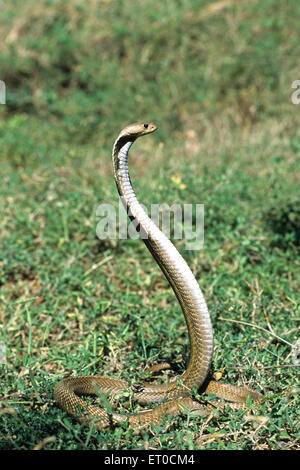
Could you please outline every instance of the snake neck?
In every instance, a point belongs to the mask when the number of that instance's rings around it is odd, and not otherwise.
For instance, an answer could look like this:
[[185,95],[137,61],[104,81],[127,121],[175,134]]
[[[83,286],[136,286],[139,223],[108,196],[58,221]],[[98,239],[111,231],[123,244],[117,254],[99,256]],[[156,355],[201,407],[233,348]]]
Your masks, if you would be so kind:
[[130,140],[127,141],[122,139],[121,143],[117,140],[114,146],[113,155],[113,164],[114,176],[119,195],[128,214],[130,214],[130,207],[133,202],[138,202],[131,182],[128,167],[128,156],[129,150],[132,145],[134,141]]
[[[135,140],[122,136],[116,140],[113,150],[113,166],[115,182],[123,204],[131,220],[135,220],[135,226],[139,228],[141,237],[172,287],[181,306],[187,324],[190,344],[190,357],[188,366],[181,378],[183,389],[200,388],[209,373],[213,351],[213,332],[209,313],[203,295],[195,278],[187,264],[170,240],[166,237],[148,216],[136,197],[131,181],[128,168],[128,152]],[[151,386],[157,388],[161,386]]]

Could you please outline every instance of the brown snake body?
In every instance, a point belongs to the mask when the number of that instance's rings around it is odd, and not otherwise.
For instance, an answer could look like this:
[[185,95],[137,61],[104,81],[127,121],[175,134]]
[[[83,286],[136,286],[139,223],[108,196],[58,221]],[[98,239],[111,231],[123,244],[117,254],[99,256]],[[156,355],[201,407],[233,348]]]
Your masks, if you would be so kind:
[[81,423],[88,424],[92,421],[97,430],[116,423],[129,421],[130,426],[137,427],[151,423],[155,425],[159,424],[165,415],[177,415],[189,410],[195,414],[206,414],[208,409],[192,398],[192,389],[204,391],[233,402],[239,406],[244,406],[249,395],[254,401],[258,401],[262,398],[262,394],[244,387],[238,387],[211,381],[205,385],[210,369],[213,352],[213,332],[210,317],[205,300],[198,284],[188,265],[171,242],[159,229],[148,216],[139,202],[132,186],[128,170],[128,153],[131,146],[138,137],[154,132],[158,128],[152,123],[148,124],[133,124],[123,129],[114,143],[113,152],[113,162],[114,176],[118,191],[129,216],[138,226],[144,242],[172,287],[180,304],[185,317],[188,330],[190,346],[190,356],[188,366],[182,376],[171,379],[168,384],[145,384],[133,387],[133,398],[140,403],[163,402],[155,408],[134,414],[120,414],[88,404],[78,395],[99,395],[99,391],[112,396],[130,388],[129,384],[123,380],[98,376],[69,377],[62,380],[56,385],[54,393],[55,399],[59,406],[70,414],[76,416]]

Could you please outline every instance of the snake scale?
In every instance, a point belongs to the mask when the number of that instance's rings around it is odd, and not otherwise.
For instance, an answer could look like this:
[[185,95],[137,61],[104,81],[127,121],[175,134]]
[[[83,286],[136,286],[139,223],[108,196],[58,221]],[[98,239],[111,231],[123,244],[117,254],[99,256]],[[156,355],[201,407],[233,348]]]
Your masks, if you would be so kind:
[[[178,300],[184,315],[189,335],[190,353],[188,366],[181,376],[170,379],[167,385],[153,383],[131,386],[124,380],[99,376],[66,377],[57,383],[54,392],[55,400],[61,408],[84,424],[93,424],[98,430],[122,422],[128,422],[130,426],[136,428],[149,424],[158,425],[166,415],[180,415],[188,410],[193,414],[207,414],[207,409],[192,397],[192,391],[196,390],[214,395],[232,402],[234,407],[245,407],[248,395],[257,403],[263,398],[260,393],[244,387],[232,386],[208,379],[213,355],[213,331],[210,317],[203,294],[190,268],[169,239],[165,236],[148,216],[138,201],[130,179],[128,168],[128,154],[130,148],[137,138],[155,132],[158,128],[152,123],[138,123],[127,126],[121,131],[114,144],[112,157],[115,182],[120,196],[131,220],[134,220],[141,233],[141,237],[170,284]],[[114,412],[111,407],[98,407],[83,400],[79,395],[92,395],[107,394],[112,397],[125,391],[132,390],[134,400],[141,404],[161,403],[152,409],[135,413],[122,414]]]

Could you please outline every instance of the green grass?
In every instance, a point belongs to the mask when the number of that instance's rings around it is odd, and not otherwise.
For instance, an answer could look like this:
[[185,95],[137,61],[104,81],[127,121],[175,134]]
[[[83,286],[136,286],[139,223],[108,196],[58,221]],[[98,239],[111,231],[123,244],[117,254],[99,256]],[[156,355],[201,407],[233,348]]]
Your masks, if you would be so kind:
[[[299,108],[291,102],[291,82],[299,78],[297,53],[299,41],[298,1],[269,0],[246,2],[222,2],[195,1],[93,2],[88,8],[84,2],[40,2],[37,8],[31,0],[6,3],[0,21],[0,36],[3,46],[0,76],[7,86],[7,105],[0,105],[1,236],[0,279],[0,339],[6,346],[6,364],[1,364],[0,449],[32,449],[39,444],[50,449],[299,449],[299,401],[296,388],[299,380],[299,252],[300,242],[299,167]],[[145,366],[172,360],[182,372],[188,356],[187,331],[177,301],[141,240],[98,240],[96,208],[102,203],[119,204],[112,176],[110,156],[114,139],[125,124],[152,119],[159,127],[158,133],[136,142],[130,158],[132,179],[142,203],[205,204],[205,244],[201,251],[186,251],[184,240],[175,242],[199,281],[211,313],[215,335],[214,371],[222,373],[222,382],[245,384],[266,394],[263,404],[250,416],[244,411],[215,412],[209,418],[191,417],[170,418],[160,426],[137,435],[125,426],[99,433],[81,426],[53,403],[53,385],[67,373],[111,375],[139,384],[147,378]],[[120,409],[138,409],[129,398],[120,404]]]

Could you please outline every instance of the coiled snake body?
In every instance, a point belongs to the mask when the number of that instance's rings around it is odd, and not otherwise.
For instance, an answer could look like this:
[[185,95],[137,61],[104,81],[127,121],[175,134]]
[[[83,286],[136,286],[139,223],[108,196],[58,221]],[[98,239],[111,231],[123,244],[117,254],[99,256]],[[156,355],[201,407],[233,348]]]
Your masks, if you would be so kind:
[[205,408],[192,398],[192,389],[201,390],[241,405],[236,406],[244,406],[249,395],[254,401],[261,400],[262,395],[245,387],[237,387],[213,381],[206,382],[209,374],[213,352],[213,332],[210,317],[205,300],[198,284],[188,265],[168,238],[164,235],[147,215],[138,201],[132,186],[128,170],[128,153],[131,146],[138,137],[154,132],[157,128],[152,122],[143,124],[132,124],[123,129],[114,143],[113,152],[113,162],[114,176],[118,191],[126,208],[129,217],[138,224],[144,242],[171,285],[181,306],[187,324],[190,346],[190,355],[188,367],[181,377],[171,379],[167,385],[157,384],[145,384],[133,387],[133,399],[142,404],[153,402],[163,402],[154,409],[133,414],[120,414],[88,404],[78,395],[99,395],[99,390],[106,394],[114,395],[130,388],[128,383],[123,380],[98,376],[68,377],[63,379],[56,385],[54,393],[55,399],[59,406],[70,414],[76,416],[79,421],[85,424],[92,422],[97,429],[101,429],[115,423],[128,421],[130,426],[137,427],[151,423],[155,425],[159,424],[165,415],[176,415],[188,410],[196,414],[206,414]]

